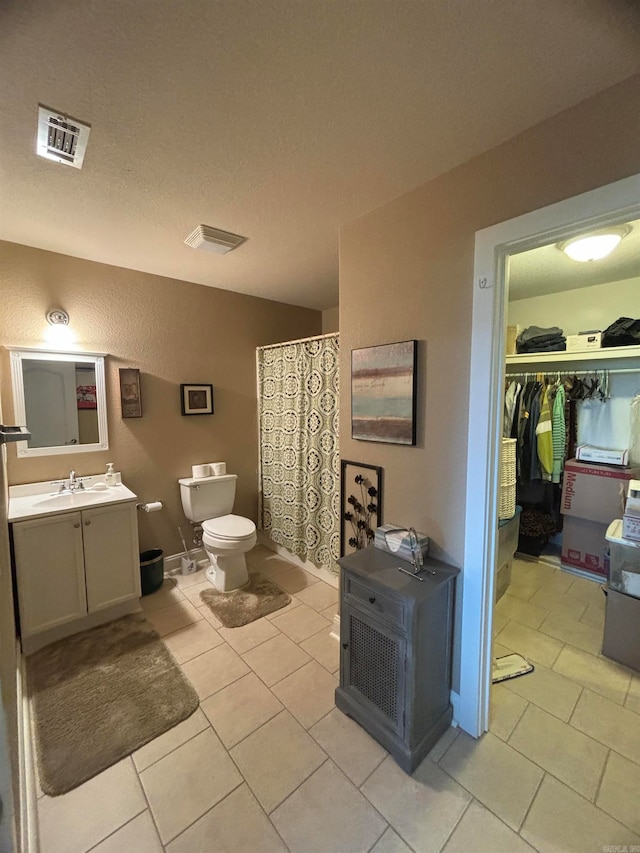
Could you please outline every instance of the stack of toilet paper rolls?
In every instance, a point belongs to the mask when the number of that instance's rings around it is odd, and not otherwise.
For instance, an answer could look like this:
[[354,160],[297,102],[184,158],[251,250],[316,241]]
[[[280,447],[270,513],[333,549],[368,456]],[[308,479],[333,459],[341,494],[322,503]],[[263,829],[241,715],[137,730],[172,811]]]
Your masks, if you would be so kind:
[[226,474],[226,462],[215,462],[213,463],[198,464],[192,466],[192,476],[194,479],[198,479],[210,476],[220,476]]

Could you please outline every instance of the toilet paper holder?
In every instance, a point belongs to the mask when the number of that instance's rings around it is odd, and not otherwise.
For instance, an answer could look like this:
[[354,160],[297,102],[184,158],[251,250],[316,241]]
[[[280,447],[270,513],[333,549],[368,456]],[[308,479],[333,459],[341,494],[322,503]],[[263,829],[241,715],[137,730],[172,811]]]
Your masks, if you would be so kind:
[[148,513],[153,512],[159,511],[163,509],[163,503],[160,501],[152,501],[154,502],[140,503],[136,504],[137,509]]

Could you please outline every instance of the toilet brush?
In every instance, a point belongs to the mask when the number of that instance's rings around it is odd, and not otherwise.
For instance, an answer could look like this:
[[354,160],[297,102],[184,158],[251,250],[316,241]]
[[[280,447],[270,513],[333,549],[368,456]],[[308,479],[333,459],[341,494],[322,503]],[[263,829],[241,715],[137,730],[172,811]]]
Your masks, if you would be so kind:
[[181,570],[183,575],[194,573],[196,570],[196,561],[190,557],[182,531],[179,525],[178,527],[179,533],[184,550],[185,556],[181,558]]

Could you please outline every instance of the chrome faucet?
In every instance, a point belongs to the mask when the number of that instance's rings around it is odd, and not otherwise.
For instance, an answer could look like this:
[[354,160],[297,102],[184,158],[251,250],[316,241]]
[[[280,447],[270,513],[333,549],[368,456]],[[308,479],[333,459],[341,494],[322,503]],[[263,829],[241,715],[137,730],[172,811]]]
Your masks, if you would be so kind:
[[77,491],[84,490],[83,478],[77,476],[75,470],[70,470],[68,481],[60,480],[52,481],[52,485],[60,485],[59,493],[74,493]]

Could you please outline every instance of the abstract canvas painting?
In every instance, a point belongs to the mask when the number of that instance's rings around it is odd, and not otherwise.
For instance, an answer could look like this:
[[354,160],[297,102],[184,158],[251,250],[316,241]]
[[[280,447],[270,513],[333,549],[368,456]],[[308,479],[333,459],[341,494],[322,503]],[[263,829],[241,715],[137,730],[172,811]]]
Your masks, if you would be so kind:
[[352,402],[352,435],[353,439],[411,445],[416,444],[416,421],[415,417],[417,340],[408,341],[352,350],[351,380]]

